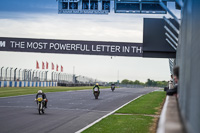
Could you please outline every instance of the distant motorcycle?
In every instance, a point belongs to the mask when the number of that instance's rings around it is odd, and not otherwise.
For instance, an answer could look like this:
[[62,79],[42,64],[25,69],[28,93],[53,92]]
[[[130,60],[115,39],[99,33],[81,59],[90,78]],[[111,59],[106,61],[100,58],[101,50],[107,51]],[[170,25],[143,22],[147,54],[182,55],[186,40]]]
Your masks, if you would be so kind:
[[115,89],[115,85],[113,83],[111,86],[111,90],[114,91]]
[[96,86],[94,89],[93,95],[94,94],[95,99],[98,99],[100,92]]
[[45,105],[44,107],[46,99],[41,98],[43,97],[38,97],[36,100],[38,107],[38,111],[40,115],[41,113],[44,114],[45,110]]

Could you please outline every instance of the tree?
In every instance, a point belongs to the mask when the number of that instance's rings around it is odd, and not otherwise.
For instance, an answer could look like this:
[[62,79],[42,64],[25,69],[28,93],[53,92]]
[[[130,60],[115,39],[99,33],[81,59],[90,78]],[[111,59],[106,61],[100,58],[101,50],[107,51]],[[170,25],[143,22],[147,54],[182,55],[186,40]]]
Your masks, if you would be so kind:
[[129,84],[134,84],[134,82],[130,80],[129,79]]
[[142,83],[138,80],[135,80],[134,83],[136,85],[140,85]]
[[147,82],[145,84],[148,86],[152,86],[152,80],[148,79],[147,78]]
[[131,80],[126,79],[122,80],[121,84],[125,84],[140,85],[152,86],[157,87],[155,86],[159,87],[163,87],[167,86],[168,82],[166,81],[156,81],[149,79],[146,80],[148,81],[144,83],[139,81],[139,80],[132,81],[132,80]]
[[129,80],[127,79],[125,79],[120,82],[123,84],[129,84]]

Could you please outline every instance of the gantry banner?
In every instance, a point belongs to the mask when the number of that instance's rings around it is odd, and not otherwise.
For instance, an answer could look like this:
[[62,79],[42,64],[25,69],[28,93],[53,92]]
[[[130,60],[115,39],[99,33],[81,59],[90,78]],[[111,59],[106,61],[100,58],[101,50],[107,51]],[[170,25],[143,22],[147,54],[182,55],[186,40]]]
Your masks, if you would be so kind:
[[143,55],[143,44],[141,43],[136,43],[118,42],[114,42],[94,41],[89,41],[69,40],[62,40],[44,39],[40,39],[20,38],[16,38],[0,37],[0,51],[24,52],[33,52],[48,53],[69,54],[79,54],[94,55],[98,55],[119,56],[129,56],[142,57]]

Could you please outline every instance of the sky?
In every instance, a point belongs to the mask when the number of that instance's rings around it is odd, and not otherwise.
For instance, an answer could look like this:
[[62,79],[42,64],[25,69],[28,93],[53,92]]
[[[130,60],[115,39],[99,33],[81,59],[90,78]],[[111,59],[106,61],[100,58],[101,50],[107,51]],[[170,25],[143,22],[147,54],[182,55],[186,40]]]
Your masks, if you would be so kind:
[[[143,18],[162,18],[163,14],[159,15],[131,14],[87,15],[79,14],[58,14],[57,1],[55,0],[1,0],[0,7],[0,37],[29,38],[72,40],[106,41],[143,43]],[[132,57],[108,56],[86,55],[58,54],[34,53],[6,52],[0,52],[0,67],[9,67],[36,70],[36,61],[38,61],[41,67],[42,61],[62,65],[64,69],[64,73],[72,74],[73,72],[77,75],[81,75],[108,82],[114,82],[118,80],[122,81],[123,79],[136,80],[146,82],[148,78],[160,81],[170,79],[169,63],[168,59],[150,58]],[[180,13],[174,10],[174,4],[170,2],[169,7],[179,16]],[[166,16],[171,17],[168,13]],[[48,72],[51,72],[50,68]]]

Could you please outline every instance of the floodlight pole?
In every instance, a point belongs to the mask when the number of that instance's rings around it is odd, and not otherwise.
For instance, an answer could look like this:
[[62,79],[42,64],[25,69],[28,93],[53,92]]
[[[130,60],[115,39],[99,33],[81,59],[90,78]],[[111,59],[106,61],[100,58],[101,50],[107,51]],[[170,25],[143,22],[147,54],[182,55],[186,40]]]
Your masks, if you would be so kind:
[[53,83],[53,76],[54,78],[53,74],[54,72],[51,73],[51,79]]
[[1,81],[2,79],[2,71],[4,67],[1,67]]
[[57,82],[59,82],[59,79],[60,73],[57,72]]
[[54,80],[56,83],[57,79],[57,74],[58,73],[54,72]]
[[10,71],[10,80],[11,82],[12,70],[13,68],[11,66]]
[[45,81],[47,81],[47,77],[48,71],[45,71],[45,75],[46,73],[45,77]]
[[37,70],[34,70],[32,76],[32,81],[34,81],[35,71]]
[[5,80],[7,80],[7,70],[9,67],[6,68],[5,76]]
[[43,75],[44,71],[42,71],[41,74],[41,82],[43,79]]
[[40,79],[40,75],[41,71],[39,71],[39,81],[42,81]]
[[38,75],[38,70],[36,70],[35,75],[36,75],[36,79],[38,79],[37,73]]
[[15,68],[14,71],[14,81],[16,81],[16,72],[17,68]]
[[32,69],[31,68],[28,72],[28,81],[31,81],[31,73]]
[[20,73],[21,69],[19,69],[18,79],[20,80]]
[[24,77],[24,81],[26,81],[26,69],[24,69],[23,72]]

